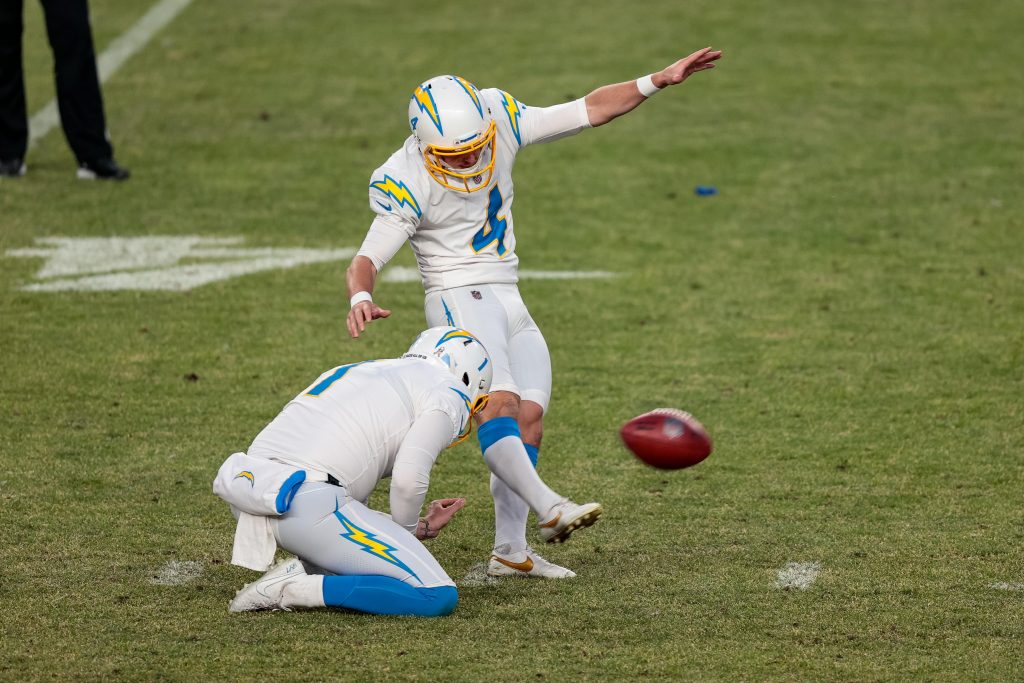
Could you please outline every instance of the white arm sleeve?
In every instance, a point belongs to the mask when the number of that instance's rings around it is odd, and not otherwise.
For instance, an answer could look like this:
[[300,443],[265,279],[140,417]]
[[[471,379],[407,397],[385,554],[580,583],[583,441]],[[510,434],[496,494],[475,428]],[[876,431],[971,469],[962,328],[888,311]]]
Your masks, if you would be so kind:
[[533,144],[549,142],[573,135],[590,126],[586,105],[584,97],[574,101],[545,108],[526,107],[523,113],[523,146]]
[[415,231],[415,226],[411,225],[397,216],[377,216],[371,225],[357,254],[369,258],[378,272],[398,251],[407,240]]
[[428,488],[430,471],[438,454],[452,442],[452,421],[444,412],[437,410],[424,413],[416,419],[406,436],[398,452],[392,472],[392,480],[390,490],[390,509],[392,519],[410,532],[414,533]]

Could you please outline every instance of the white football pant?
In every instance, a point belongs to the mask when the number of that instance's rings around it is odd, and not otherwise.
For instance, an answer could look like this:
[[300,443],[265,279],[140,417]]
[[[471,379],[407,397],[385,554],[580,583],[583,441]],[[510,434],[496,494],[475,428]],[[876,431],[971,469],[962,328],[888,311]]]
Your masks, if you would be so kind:
[[303,484],[294,498],[289,512],[278,518],[272,518],[272,526],[279,545],[283,548],[331,573],[341,575],[384,576],[397,579],[413,587],[424,588],[456,585],[418,539],[388,517],[348,497],[344,488],[325,483],[316,482]]

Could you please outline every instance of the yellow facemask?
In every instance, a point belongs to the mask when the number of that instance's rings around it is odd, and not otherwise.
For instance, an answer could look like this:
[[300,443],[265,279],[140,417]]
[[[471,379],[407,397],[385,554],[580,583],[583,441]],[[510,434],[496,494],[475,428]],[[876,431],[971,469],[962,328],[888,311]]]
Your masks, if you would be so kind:
[[[472,193],[487,187],[493,175],[495,155],[496,126],[493,119],[484,134],[470,144],[456,147],[441,147],[429,144],[423,153],[425,164],[430,175],[445,188],[461,192]],[[481,158],[472,167],[465,169],[455,169],[444,162],[449,159],[473,152],[480,152]],[[486,154],[486,164],[479,164]],[[474,181],[471,187],[470,180],[481,178]]]

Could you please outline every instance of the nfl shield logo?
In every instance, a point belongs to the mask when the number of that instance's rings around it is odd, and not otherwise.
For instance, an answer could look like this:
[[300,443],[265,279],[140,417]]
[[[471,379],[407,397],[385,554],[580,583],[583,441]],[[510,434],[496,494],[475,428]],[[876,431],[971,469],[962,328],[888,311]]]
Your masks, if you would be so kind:
[[482,300],[482,296],[480,292],[476,290],[472,290],[471,293],[474,299],[478,300]]

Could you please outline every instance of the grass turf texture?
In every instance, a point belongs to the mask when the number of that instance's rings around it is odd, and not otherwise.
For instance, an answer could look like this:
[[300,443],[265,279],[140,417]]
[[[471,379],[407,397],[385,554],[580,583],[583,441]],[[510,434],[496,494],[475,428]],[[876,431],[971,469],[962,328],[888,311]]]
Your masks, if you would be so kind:
[[[0,279],[0,505],[1,679],[450,679],[608,679],[615,678],[1020,680],[1024,593],[990,587],[1023,583],[1021,485],[1024,468],[1024,272],[1021,267],[1022,6],[1006,2],[788,2],[781,6],[588,3],[586,10],[538,2],[470,9],[446,2],[411,16],[364,2],[258,3],[240,10],[229,3],[196,2],[104,86],[117,157],[135,173],[126,185],[77,183],[62,134],[53,131],[30,155],[28,177],[0,183],[0,253],[45,236],[243,235],[248,246],[357,246],[369,221],[365,195],[368,175],[403,139],[406,94],[421,77],[452,71],[538,106],[577,97],[602,84],[637,77],[707,43],[726,50],[721,65],[608,127],[523,154],[517,168],[517,233],[524,268],[619,271],[616,281],[524,281],[522,290],[552,349],[556,388],[540,468],[550,483],[578,499],[600,499],[609,511],[600,524],[545,554],[581,574],[571,583],[514,581],[463,589],[456,614],[443,620],[381,618],[338,612],[228,616],[225,603],[253,573],[228,565],[233,520],[208,487],[223,456],[244,446],[304,383],[338,362],[399,354],[423,324],[418,285],[382,283],[377,298],[396,312],[357,343],[346,339],[340,263],[245,276],[183,293],[26,293],[40,261],[5,257]],[[443,454],[432,479],[431,497],[465,495],[471,503],[431,549],[457,581],[489,552],[493,521],[485,470],[474,443]],[[718,450],[697,469],[665,474],[639,465],[618,444],[616,427],[631,416],[661,405],[688,408],[710,427]],[[50,65],[37,9],[27,13],[26,58],[32,112],[46,102]],[[124,0],[93,0],[98,50],[145,10]],[[806,592],[774,589],[776,571],[793,561],[820,561],[823,573]],[[202,577],[179,587],[150,583],[168,561],[202,563]],[[696,198],[697,184],[717,184],[718,197]]]

